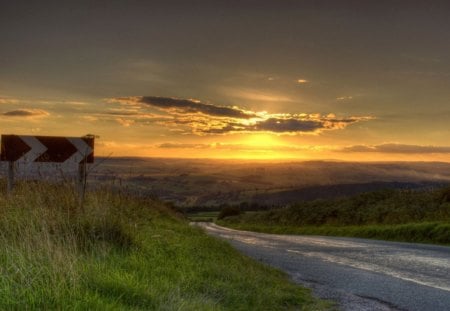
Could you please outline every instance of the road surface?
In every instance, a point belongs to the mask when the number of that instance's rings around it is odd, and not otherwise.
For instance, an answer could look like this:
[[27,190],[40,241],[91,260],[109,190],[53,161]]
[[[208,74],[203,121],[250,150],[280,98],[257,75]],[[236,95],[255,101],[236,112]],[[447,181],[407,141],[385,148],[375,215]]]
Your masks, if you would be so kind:
[[450,310],[450,247],[349,238],[266,234],[228,229],[211,223],[197,223],[210,234],[230,241],[232,245],[243,253],[265,263],[283,270],[289,274],[295,282],[310,287],[317,296],[336,301],[342,310],[420,310],[429,311]]

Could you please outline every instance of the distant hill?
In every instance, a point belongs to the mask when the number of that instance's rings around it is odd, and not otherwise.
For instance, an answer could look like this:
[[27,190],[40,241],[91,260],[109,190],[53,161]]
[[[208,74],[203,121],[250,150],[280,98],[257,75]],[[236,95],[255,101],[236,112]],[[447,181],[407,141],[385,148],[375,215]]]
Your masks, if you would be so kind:
[[[98,157],[95,164],[89,167],[88,181],[90,186],[99,185],[111,185],[125,188],[137,195],[155,197],[185,207],[208,206],[219,206],[223,204],[238,204],[244,202],[255,202],[259,204],[272,205],[286,204],[297,201],[312,200],[319,198],[328,198],[387,188],[421,188],[450,183],[450,163],[442,162],[350,162],[328,161],[251,161],[200,159],[134,158],[130,157],[112,158],[102,158]],[[44,164],[26,167],[18,166],[16,170],[17,178],[34,178],[52,180],[67,180],[76,177],[76,170],[70,173],[55,166]],[[6,162],[0,162],[0,177],[6,177]]]
[[172,202],[177,205],[186,207],[207,206],[219,206],[225,204],[239,204],[243,202],[253,202],[262,205],[283,205],[293,202],[352,195],[357,193],[389,188],[399,189],[406,188],[417,189],[437,186],[450,183],[450,163],[441,162],[360,162],[318,161],[293,161],[287,162],[265,161],[248,161],[201,159],[128,158],[110,158],[103,161],[90,175],[90,181],[97,183],[119,182],[134,191]]
[[283,205],[306,201],[310,201],[318,199],[331,199],[350,196],[361,193],[389,189],[421,189],[425,190],[439,188],[448,185],[447,183],[437,182],[422,182],[418,183],[408,182],[370,182],[368,183],[344,184],[313,186],[306,187],[290,190],[267,193],[255,194],[252,199],[252,202],[258,203],[260,205]]

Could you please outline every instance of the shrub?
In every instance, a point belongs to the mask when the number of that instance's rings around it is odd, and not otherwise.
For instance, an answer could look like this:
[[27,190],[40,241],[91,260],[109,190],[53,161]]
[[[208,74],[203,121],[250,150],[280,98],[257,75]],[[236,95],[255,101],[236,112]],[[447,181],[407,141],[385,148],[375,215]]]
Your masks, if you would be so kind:
[[384,190],[359,194],[351,197],[301,202],[279,209],[226,219],[229,221],[258,224],[276,224],[290,226],[316,226],[325,225],[348,226],[354,225],[397,224],[440,221],[450,221],[450,187],[439,190]]
[[239,207],[233,206],[227,206],[223,208],[222,208],[217,218],[218,220],[223,219],[227,217],[233,216],[237,216],[241,214],[241,211]]

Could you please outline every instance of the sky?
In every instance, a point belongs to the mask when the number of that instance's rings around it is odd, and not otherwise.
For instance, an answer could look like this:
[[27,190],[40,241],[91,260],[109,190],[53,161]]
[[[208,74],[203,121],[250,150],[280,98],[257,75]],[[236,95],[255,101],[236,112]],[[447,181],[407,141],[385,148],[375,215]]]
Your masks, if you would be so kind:
[[290,160],[330,159],[352,161],[450,161],[450,3],[443,1],[300,1],[71,1],[0,1],[0,134],[68,136],[97,135],[95,154],[101,156],[129,156]]

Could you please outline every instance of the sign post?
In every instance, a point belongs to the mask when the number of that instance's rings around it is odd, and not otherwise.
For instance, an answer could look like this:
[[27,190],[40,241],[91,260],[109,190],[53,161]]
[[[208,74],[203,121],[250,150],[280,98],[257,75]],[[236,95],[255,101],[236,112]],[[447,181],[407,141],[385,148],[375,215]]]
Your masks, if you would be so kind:
[[84,197],[86,178],[86,163],[94,163],[94,136],[90,135],[83,137],[64,137],[42,136],[10,135],[1,135],[1,153],[0,157],[1,161],[8,161],[7,188],[8,193],[12,192],[14,185],[14,175],[15,163],[24,164],[32,162],[50,162],[73,165],[78,165],[78,171],[77,186],[81,205]]
[[83,206],[84,196],[85,196],[86,182],[86,163],[84,162],[78,164],[78,177],[77,184],[78,192],[79,198],[78,196],[80,206]]
[[7,194],[9,194],[11,193],[14,186],[14,163],[13,161],[9,161],[8,164],[7,181]]

